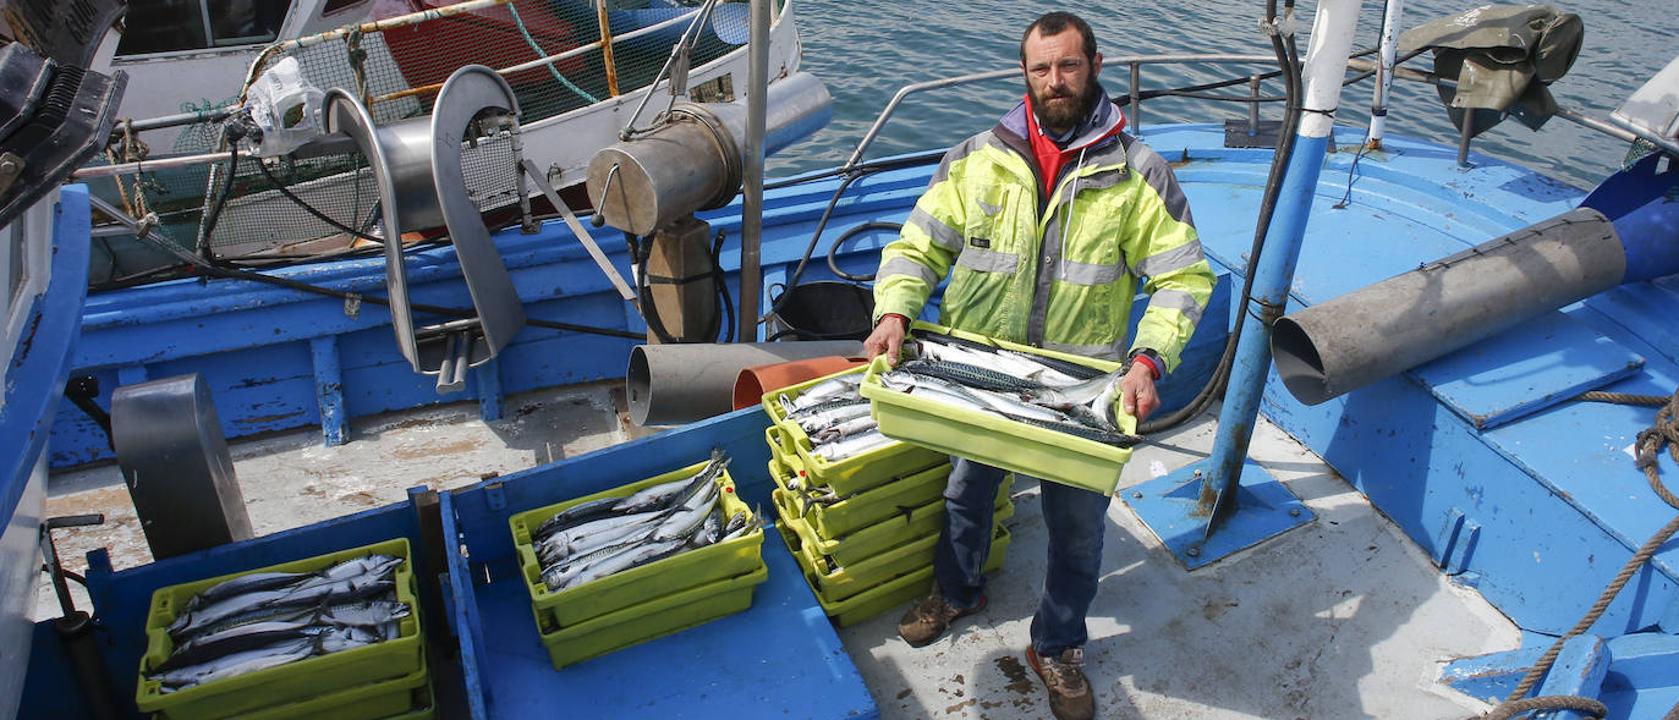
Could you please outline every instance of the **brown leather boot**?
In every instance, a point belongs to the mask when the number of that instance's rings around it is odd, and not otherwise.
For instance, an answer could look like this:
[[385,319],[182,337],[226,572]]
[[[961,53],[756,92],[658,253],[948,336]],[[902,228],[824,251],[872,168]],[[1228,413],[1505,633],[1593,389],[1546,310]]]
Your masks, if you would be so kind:
[[901,637],[912,647],[921,647],[931,643],[943,635],[954,620],[980,612],[986,605],[986,598],[982,595],[974,607],[963,609],[951,607],[936,588],[929,596],[909,608],[900,621],[898,629]]
[[1068,648],[1057,657],[1041,658],[1031,646],[1025,651],[1028,663],[1043,681],[1049,693],[1051,710],[1056,720],[1092,720],[1094,716],[1094,698],[1087,679],[1082,670],[1083,658],[1082,648]]

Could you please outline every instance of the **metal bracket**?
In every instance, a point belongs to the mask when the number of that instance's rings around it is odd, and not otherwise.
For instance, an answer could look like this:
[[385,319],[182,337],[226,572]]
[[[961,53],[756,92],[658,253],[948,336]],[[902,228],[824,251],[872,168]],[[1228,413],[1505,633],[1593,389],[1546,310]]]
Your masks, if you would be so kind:
[[[1316,516],[1285,487],[1260,466],[1249,461],[1243,465],[1234,498],[1217,497],[1214,503],[1204,482],[1210,461],[1201,460],[1167,475],[1128,489],[1118,495],[1188,571],[1203,567],[1236,552],[1313,521]],[[1222,513],[1212,512],[1213,507],[1229,508]]]
[[522,166],[524,172],[555,208],[597,265],[611,282],[625,301],[634,302],[636,296],[634,291],[610,261],[590,233],[552,186],[545,173],[541,172],[534,162],[528,159],[523,159]]

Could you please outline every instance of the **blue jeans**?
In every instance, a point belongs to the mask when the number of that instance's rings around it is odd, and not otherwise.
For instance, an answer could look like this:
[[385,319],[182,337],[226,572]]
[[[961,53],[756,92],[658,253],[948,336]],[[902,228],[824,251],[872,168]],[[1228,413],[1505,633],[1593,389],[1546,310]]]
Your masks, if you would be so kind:
[[[1064,649],[1083,646],[1087,639],[1086,616],[1098,585],[1108,496],[1054,482],[1040,481],[1042,513],[1048,536],[1048,561],[1041,602],[1030,627],[1033,647],[1042,656],[1059,655]],[[981,598],[984,585],[983,570],[993,536],[992,527],[996,494],[1006,471],[953,456],[953,468],[945,490],[946,520],[935,551],[934,566],[939,589],[951,607],[972,608]]]

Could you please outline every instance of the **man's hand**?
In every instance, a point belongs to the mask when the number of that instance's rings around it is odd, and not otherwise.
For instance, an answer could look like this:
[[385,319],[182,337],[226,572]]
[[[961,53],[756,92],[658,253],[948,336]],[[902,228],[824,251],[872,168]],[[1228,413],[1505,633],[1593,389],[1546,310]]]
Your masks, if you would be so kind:
[[1160,404],[1152,371],[1145,363],[1134,363],[1121,381],[1122,397],[1122,405],[1125,411],[1133,416],[1140,422],[1147,418]]
[[864,349],[870,359],[882,354],[887,355],[889,365],[896,365],[901,355],[901,348],[907,328],[901,317],[891,314],[883,316],[870,335],[864,342]]

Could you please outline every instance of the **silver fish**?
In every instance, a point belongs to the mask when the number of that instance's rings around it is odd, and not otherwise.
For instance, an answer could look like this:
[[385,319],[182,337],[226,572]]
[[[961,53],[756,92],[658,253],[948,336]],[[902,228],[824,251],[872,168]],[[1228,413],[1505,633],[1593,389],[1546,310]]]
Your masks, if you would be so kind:
[[836,442],[827,444],[813,449],[813,453],[830,462],[835,462],[867,452],[871,450],[891,444],[895,441],[883,435],[876,429]]
[[867,415],[863,415],[831,426],[821,430],[812,435],[812,440],[819,444],[831,443],[878,427],[877,420]]
[[562,530],[615,514],[615,507],[624,499],[615,497],[609,497],[586,502],[557,513],[541,524],[532,534],[533,541],[540,541]]
[[862,373],[853,373],[833,378],[818,384],[804,391],[796,398],[791,401],[794,409],[801,409],[809,407],[825,400],[848,394],[855,394],[856,390],[862,379]]
[[575,587],[606,576],[661,559],[681,550],[686,543],[685,539],[680,538],[672,540],[643,544],[607,558],[583,569],[561,587]]
[[300,638],[264,647],[228,655],[209,662],[168,671],[153,677],[161,682],[164,692],[170,692],[293,662],[315,655],[318,647],[314,638]]
[[821,431],[834,426],[861,417],[867,417],[871,411],[871,404],[865,400],[861,400],[856,403],[835,407],[818,413],[814,413],[797,418],[796,421],[807,434]]

